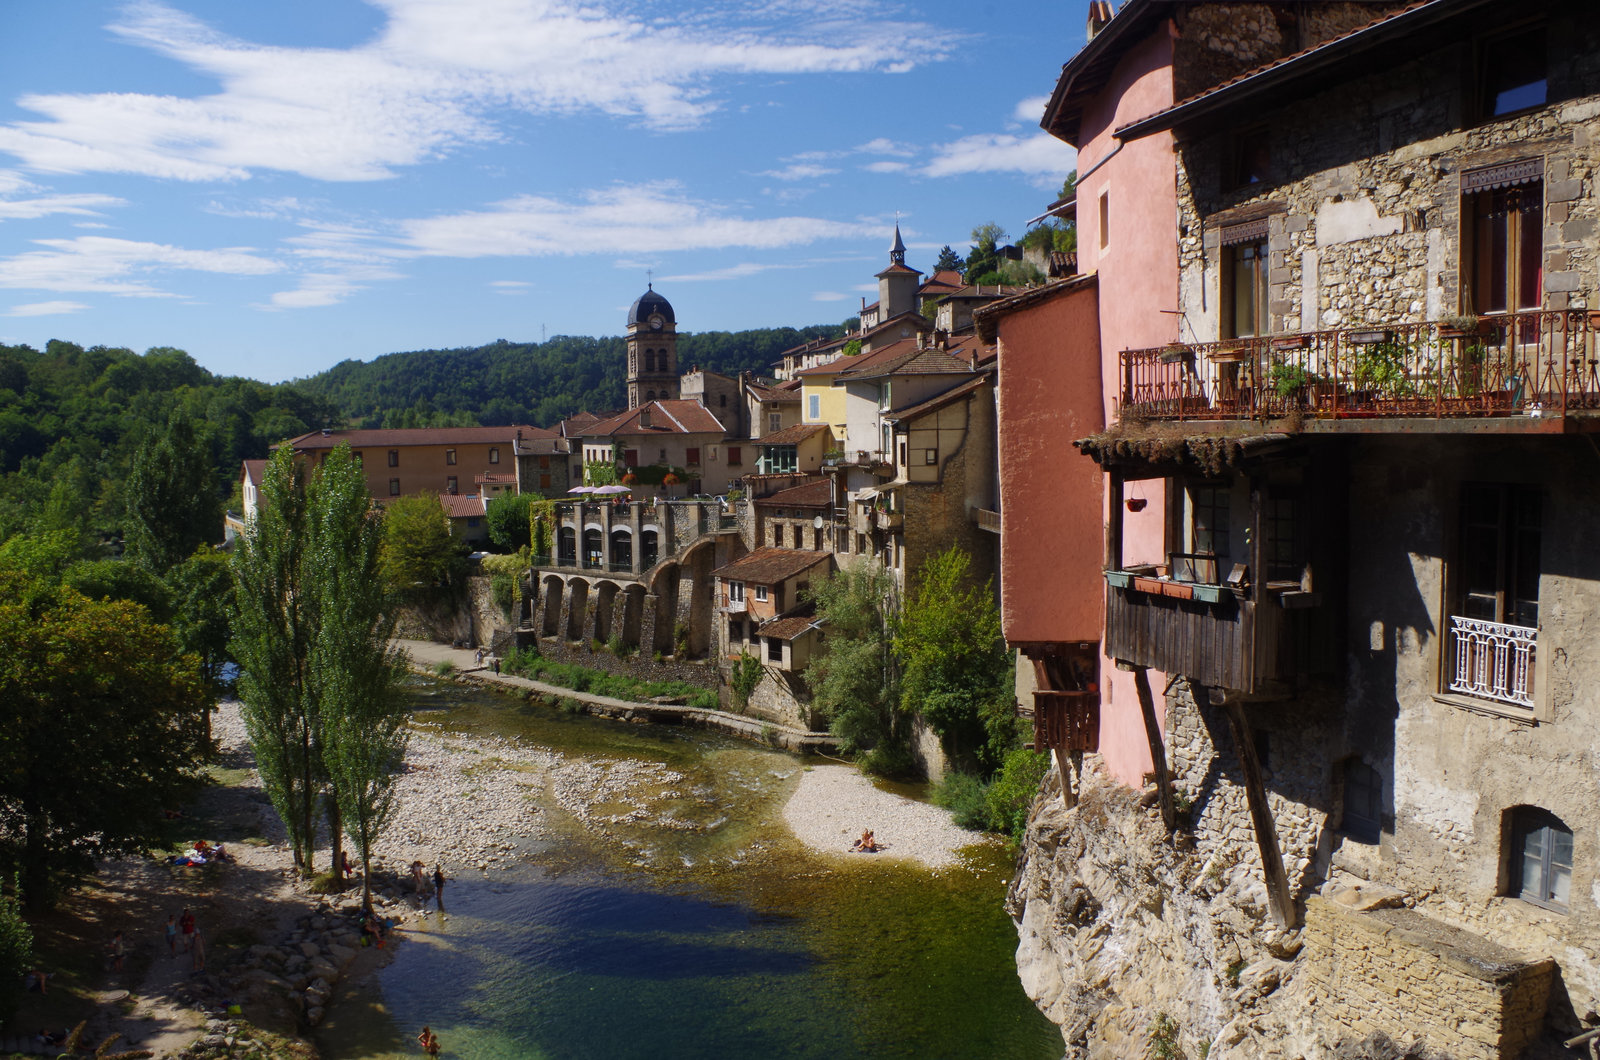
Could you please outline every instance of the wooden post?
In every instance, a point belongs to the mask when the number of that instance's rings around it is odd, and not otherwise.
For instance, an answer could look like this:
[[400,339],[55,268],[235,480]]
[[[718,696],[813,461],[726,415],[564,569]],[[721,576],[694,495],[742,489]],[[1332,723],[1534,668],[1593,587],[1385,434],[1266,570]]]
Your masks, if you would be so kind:
[[[1163,821],[1169,834],[1176,830],[1176,810],[1165,752],[1164,740],[1156,719],[1152,694],[1145,666],[1132,666],[1136,688],[1150,751]],[[1118,667],[1123,668],[1127,665],[1119,661]]]
[[1108,475],[1108,508],[1105,533],[1105,570],[1122,570],[1123,514],[1123,475],[1118,471],[1110,471]]
[[1294,925],[1295,911],[1276,835],[1275,823],[1268,801],[1251,729],[1241,703],[1228,698],[1224,703],[1231,733],[1244,777],[1247,799],[1261,859],[1271,915],[1281,928],[1289,928]]

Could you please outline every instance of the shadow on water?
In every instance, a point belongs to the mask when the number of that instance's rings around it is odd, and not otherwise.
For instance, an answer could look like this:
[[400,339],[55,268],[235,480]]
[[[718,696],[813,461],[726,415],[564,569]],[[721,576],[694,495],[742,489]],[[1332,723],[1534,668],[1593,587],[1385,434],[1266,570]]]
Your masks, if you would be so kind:
[[415,1055],[414,1035],[425,1022],[439,1034],[447,1057],[583,1060],[769,1057],[1056,1058],[1062,1054],[1060,1033],[1024,997],[1014,967],[1016,932],[1000,907],[1011,862],[997,847],[984,848],[965,868],[934,873],[888,861],[864,864],[811,855],[794,842],[781,822],[781,808],[805,764],[801,759],[683,728],[625,725],[534,709],[505,697],[449,691],[431,695],[424,722],[464,734],[503,737],[577,758],[630,758],[666,764],[685,778],[675,786],[715,803],[730,819],[725,827],[658,834],[618,855],[630,837],[564,831],[556,849],[533,848],[522,868],[455,882],[450,915],[423,919],[387,970],[336,1004],[319,1040],[329,1060]]

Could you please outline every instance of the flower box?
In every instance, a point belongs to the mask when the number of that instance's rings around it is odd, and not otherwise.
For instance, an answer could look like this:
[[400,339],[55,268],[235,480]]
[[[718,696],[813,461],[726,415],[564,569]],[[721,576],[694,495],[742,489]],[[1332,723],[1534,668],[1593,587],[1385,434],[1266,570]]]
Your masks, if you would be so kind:
[[1128,588],[1133,580],[1133,576],[1129,573],[1125,571],[1113,571],[1109,570],[1104,572],[1107,584],[1115,588],[1124,589]]

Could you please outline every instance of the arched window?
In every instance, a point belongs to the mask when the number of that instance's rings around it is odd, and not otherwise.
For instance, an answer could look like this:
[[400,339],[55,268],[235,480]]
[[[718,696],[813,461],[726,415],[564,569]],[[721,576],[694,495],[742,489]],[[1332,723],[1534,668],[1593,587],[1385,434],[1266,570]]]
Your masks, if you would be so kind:
[[657,394],[652,390],[647,392],[646,397],[646,401],[655,401]]
[[655,352],[652,350],[645,350],[645,372],[655,372]]
[[1537,807],[1523,806],[1510,810],[1508,895],[1565,913],[1568,909],[1573,862],[1573,834],[1554,814]]

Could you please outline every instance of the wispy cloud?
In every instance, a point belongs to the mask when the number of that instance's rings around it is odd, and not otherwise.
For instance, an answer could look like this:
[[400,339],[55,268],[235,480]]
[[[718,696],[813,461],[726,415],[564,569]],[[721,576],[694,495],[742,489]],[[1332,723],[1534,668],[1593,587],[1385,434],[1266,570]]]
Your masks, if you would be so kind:
[[1049,96],[1042,96],[1028,97],[1018,102],[1014,112],[1014,118],[1018,121],[1037,125],[1042,119],[1049,100]]
[[850,300],[851,296],[844,293],[832,291],[821,291],[812,293],[811,300],[818,302],[833,302]]
[[0,170],[0,221],[34,219],[55,214],[65,214],[85,216],[99,216],[101,209],[126,205],[125,200],[114,196],[94,193],[53,194],[46,189],[24,178],[14,170]]
[[711,86],[717,77],[894,71],[945,57],[958,37],[929,24],[886,18],[870,4],[828,3],[826,18],[806,18],[796,9],[750,5],[642,17],[618,0],[376,0],[388,19],[372,40],[348,49],[279,47],[234,38],[157,1],[131,3],[112,31],[130,43],[149,48],[221,84],[220,92],[196,98],[130,93],[31,94],[16,101],[39,118],[0,126],[0,147],[36,170],[61,172],[124,172],[178,180],[237,180],[260,170],[280,170],[328,181],[374,180],[471,145],[496,142],[507,135],[495,118],[506,109],[538,115],[603,114],[661,129],[694,127],[723,104]]
[[815,164],[815,163],[793,163],[785,169],[762,171],[754,175],[784,181],[812,180],[838,173],[838,169]]
[[236,275],[266,275],[281,270],[282,264],[259,255],[253,248],[230,248],[203,250],[95,236],[83,236],[72,239],[47,239],[33,241],[43,249],[0,259],[0,288],[29,289],[69,292],[94,292],[147,297],[166,297],[170,294],[155,283],[156,278],[174,272],[190,271]]
[[1005,134],[982,134],[969,136],[935,147],[933,159],[921,170],[928,176],[939,177],[991,172],[1013,172],[1058,183],[1076,164],[1076,151],[1071,147],[1042,132],[1028,137]]
[[29,317],[71,314],[91,307],[83,303],[68,301],[48,301],[13,306],[5,315],[12,317]]
[[906,162],[885,160],[870,163],[863,167],[866,171],[883,174],[904,172],[910,168],[910,164]]
[[689,274],[682,274],[660,277],[661,281],[674,283],[717,281],[741,279],[775,270],[795,269],[806,267],[804,263],[752,263],[746,262],[728,267]]

